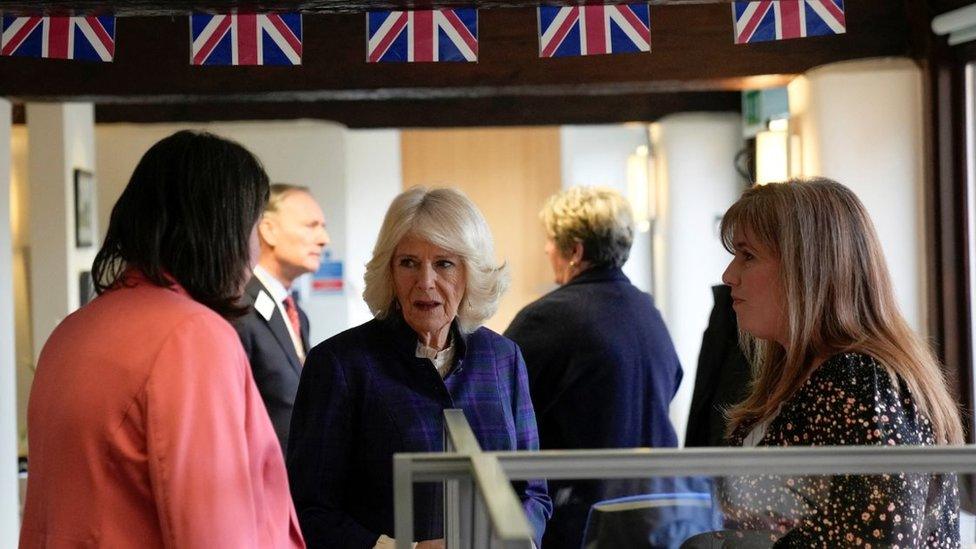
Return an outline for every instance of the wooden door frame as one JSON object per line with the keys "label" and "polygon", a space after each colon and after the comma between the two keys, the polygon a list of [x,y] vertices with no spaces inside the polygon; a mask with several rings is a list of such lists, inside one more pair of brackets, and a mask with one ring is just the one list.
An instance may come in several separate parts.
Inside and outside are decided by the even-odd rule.
{"label": "wooden door frame", "polygon": [[970,233],[967,206],[968,197],[965,86],[965,66],[976,61],[976,42],[951,48],[944,44],[945,38],[932,38],[926,56],[922,59],[925,130],[924,136],[926,163],[924,200],[925,208],[926,247],[928,251],[926,269],[929,334],[937,354],[944,364],[948,383],[963,410],[963,421],[969,443],[976,441],[974,378],[973,365],[974,342],[972,336],[973,311],[969,301],[974,289],[969,282],[969,270],[975,267],[969,253]]}

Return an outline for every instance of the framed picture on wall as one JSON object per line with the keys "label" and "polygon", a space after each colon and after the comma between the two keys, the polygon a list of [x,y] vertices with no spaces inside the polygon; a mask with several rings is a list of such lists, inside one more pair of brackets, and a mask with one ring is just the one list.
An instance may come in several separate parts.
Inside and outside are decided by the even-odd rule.
{"label": "framed picture on wall", "polygon": [[77,248],[85,248],[93,245],[95,240],[96,228],[95,180],[93,173],[80,169],[74,169],[74,199],[75,221],[75,239]]}

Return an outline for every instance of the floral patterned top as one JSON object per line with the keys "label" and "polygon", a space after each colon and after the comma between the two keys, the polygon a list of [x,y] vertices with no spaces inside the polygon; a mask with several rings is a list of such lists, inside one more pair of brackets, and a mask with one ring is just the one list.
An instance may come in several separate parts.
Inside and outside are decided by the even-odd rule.
{"label": "floral patterned top", "polygon": [[[959,547],[958,490],[955,474],[904,473],[900,474],[790,477],[766,475],[727,479],[719,493],[727,517],[727,526],[738,530],[767,530],[777,547]],[[920,411],[900,376],[894,384],[887,370],[873,357],[853,352],[835,355],[821,365],[782,407],[779,414],[772,420],[758,446],[887,445],[935,445],[935,438],[930,422]],[[740,445],[753,426],[743,425],[730,437],[731,444]]]}

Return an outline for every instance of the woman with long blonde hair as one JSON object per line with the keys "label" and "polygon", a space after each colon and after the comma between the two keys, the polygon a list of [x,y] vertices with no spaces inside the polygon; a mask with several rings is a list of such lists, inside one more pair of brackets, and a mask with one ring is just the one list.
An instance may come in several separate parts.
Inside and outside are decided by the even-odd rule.
{"label": "woman with long blonde hair", "polygon": [[[834,181],[818,178],[752,187],[726,212],[721,225],[722,242],[734,256],[722,279],[732,290],[733,305],[746,348],[754,365],[754,380],[748,398],[729,411],[731,443],[744,446],[839,445],[939,445],[963,443],[963,434],[956,405],[947,388],[938,360],[899,312],[879,241],[863,204],[849,189]],[[783,544],[958,546],[958,496],[953,476],[897,475],[805,479],[801,482],[767,483],[757,480],[743,491],[731,517],[778,530]]]}

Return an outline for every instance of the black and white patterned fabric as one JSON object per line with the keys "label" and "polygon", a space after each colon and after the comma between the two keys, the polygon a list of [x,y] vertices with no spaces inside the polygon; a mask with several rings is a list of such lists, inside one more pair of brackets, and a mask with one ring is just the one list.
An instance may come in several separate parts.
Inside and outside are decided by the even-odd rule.
{"label": "black and white patterned fabric", "polygon": [[[720,494],[729,529],[769,531],[770,540],[783,547],[855,547],[874,548],[959,547],[958,511],[959,507],[956,476],[952,474],[895,473],[883,475],[850,475],[791,477],[769,475],[731,478],[722,483]],[[826,360],[781,408],[779,413],[769,424],[758,446],[899,445],[935,445],[935,439],[930,421],[918,410],[914,399],[901,378],[894,379],[874,357],[857,353],[843,353]],[[738,447],[753,426],[743,425],[729,438]]]}

